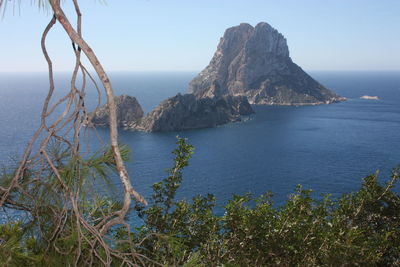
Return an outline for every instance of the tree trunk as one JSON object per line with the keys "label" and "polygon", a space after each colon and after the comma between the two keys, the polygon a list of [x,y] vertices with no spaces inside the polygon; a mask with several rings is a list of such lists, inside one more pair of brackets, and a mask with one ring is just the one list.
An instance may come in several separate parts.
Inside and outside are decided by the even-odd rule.
{"label": "tree trunk", "polygon": [[48,0],[56,17],[58,22],[62,25],[64,29],[69,36],[73,43],[77,44],[80,47],[87,57],[95,70],[105,89],[107,97],[107,104],[109,108],[109,119],[110,139],[112,150],[121,181],[124,186],[124,203],[122,209],[117,213],[118,217],[106,224],[103,228],[104,230],[108,229],[108,226],[114,224],[118,221],[122,221],[129,209],[131,202],[131,194],[138,201],[147,204],[146,200],[138,193],[134,189],[132,186],[122,158],[118,144],[118,133],[117,122],[116,107],[113,90],[109,79],[97,57],[94,52],[90,47],[79,35],[75,29],[74,29],[61,8],[59,0]]}

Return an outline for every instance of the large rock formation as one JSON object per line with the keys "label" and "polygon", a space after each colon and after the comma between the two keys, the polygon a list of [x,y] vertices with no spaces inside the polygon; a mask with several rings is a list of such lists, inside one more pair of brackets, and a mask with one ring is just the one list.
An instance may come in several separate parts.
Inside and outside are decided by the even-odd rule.
{"label": "large rock formation", "polygon": [[[143,117],[143,112],[135,98],[127,96],[121,96],[116,98],[118,122],[118,125],[127,129],[151,132],[177,131],[184,130],[213,127],[230,122],[241,121],[241,115],[247,115],[255,113],[245,97],[240,96],[205,97],[199,98],[192,94],[187,94],[183,95],[179,94],[161,102],[157,107],[146,116]],[[108,124],[109,111],[105,104],[93,115],[92,122],[96,125],[102,126]]]}
{"label": "large rock formation", "polygon": [[286,39],[279,32],[263,21],[255,27],[244,23],[226,30],[210,63],[201,73],[190,82],[189,91],[199,97],[214,95],[220,96],[225,95],[239,95],[246,96],[251,104],[266,104],[291,105],[334,103],[344,99],[327,89],[312,78],[290,59]]}
{"label": "large rock formation", "polygon": [[[138,121],[142,118],[144,114],[142,109],[139,103],[136,98],[131,96],[126,95],[123,95],[115,97],[115,101],[117,109],[117,122],[119,127],[124,127],[127,123],[131,124],[133,122]],[[109,125],[109,110],[106,104],[98,108],[92,115],[91,120],[93,124],[101,126]]]}
{"label": "large rock formation", "polygon": [[[243,24],[227,29],[209,65],[195,78],[189,84],[189,94],[183,95],[179,94],[160,103],[155,109],[145,116],[139,104],[134,97],[122,96],[116,98],[118,117],[118,125],[125,128],[151,132],[184,130],[211,127],[240,120],[242,115],[248,115],[254,112],[249,103],[254,104],[303,105],[331,103],[345,99],[330,91],[312,78],[291,60],[286,40],[281,34],[266,23],[259,23],[255,28],[248,24]],[[108,125],[108,108],[104,105],[93,115],[92,122],[97,125]]]}

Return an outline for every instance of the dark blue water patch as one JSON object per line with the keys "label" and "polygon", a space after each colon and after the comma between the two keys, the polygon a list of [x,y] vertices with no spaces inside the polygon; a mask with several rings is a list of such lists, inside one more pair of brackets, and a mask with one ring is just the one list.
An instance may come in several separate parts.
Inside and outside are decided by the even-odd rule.
{"label": "dark blue water patch", "polygon": [[[356,190],[360,187],[361,178],[379,169],[383,180],[388,178],[391,168],[400,163],[400,77],[399,73],[321,73],[312,74],[316,79],[329,88],[348,98],[346,102],[331,105],[311,106],[255,106],[256,113],[244,122],[227,124],[216,128],[167,133],[147,133],[127,131],[120,131],[120,141],[128,145],[132,150],[132,159],[127,165],[133,185],[148,199],[151,194],[151,185],[165,177],[165,170],[172,166],[172,151],[175,147],[176,135],[188,138],[189,142],[195,146],[195,152],[189,166],[184,172],[184,179],[177,197],[189,199],[195,195],[211,193],[216,194],[219,204],[225,203],[234,194],[242,194],[250,192],[257,196],[267,191],[273,191],[275,203],[282,204],[293,191],[297,183],[314,190],[316,196],[322,193],[331,193],[336,196]],[[5,162],[8,155],[20,153],[40,120],[38,114],[46,91],[46,80],[28,76],[22,79],[18,76],[5,78],[0,74],[0,146],[3,152],[0,160]],[[192,75],[187,73],[173,75],[169,74],[118,73],[110,75],[117,94],[125,93],[137,96],[147,112],[166,97],[183,91]],[[98,132],[104,141],[108,141],[108,129],[99,127]],[[363,95],[376,95],[380,97],[379,101],[359,99]],[[95,138],[89,138],[93,150],[100,146]],[[118,180],[115,176],[113,182],[118,186]],[[96,95],[88,92],[89,98]],[[89,106],[96,102],[92,99]],[[33,82],[27,83],[30,78]]]}

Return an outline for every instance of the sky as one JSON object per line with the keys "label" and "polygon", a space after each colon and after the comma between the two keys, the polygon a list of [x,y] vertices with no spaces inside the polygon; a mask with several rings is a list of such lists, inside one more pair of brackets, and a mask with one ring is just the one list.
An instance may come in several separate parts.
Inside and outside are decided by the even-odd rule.
{"label": "sky", "polygon": [[[158,0],[79,0],[83,17],[83,36],[96,53],[106,70],[111,71],[200,71],[208,64],[225,29],[246,22],[254,25],[262,21],[267,22],[286,37],[292,60],[306,70],[400,70],[400,0]],[[11,1],[0,21],[0,72],[9,72],[46,71],[47,67],[40,48],[40,40],[42,32],[51,17],[51,12],[38,8],[32,0],[20,0],[21,4],[14,7]],[[73,54],[69,40],[58,23],[48,36],[47,46],[54,63],[55,70],[62,71],[73,70]],[[65,0],[63,6],[73,22],[75,18],[70,0]]]}

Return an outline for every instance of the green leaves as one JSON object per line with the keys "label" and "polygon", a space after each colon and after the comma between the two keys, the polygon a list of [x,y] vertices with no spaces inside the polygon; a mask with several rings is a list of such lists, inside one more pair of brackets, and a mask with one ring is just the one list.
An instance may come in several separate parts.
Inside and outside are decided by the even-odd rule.
{"label": "green leaves", "polygon": [[[194,148],[186,140],[178,137],[172,168],[167,171],[167,177],[153,186],[153,193],[148,206],[136,204],[136,212],[143,219],[143,224],[130,233],[125,225],[113,228],[109,236],[115,250],[128,255],[132,248],[126,240],[131,240],[135,247],[135,253],[144,257],[146,265],[183,266],[340,266],[344,265],[357,266],[400,266],[400,199],[394,188],[399,176],[399,168],[394,169],[389,181],[382,186],[379,182],[377,173],[365,177],[359,190],[333,200],[329,194],[315,200],[310,191],[298,186],[284,205],[278,207],[273,204],[271,192],[254,199],[250,194],[236,195],[223,207],[224,215],[217,215],[214,211],[216,199],[213,195],[195,196],[189,201],[176,199],[176,194],[182,181],[184,167],[188,166]],[[89,234],[85,231],[80,232],[74,223],[76,219],[72,214],[70,209],[63,209],[63,202],[57,199],[59,192],[52,187],[43,187],[39,182],[37,186],[27,189],[39,191],[41,204],[36,209],[30,225],[12,222],[0,225],[0,260],[10,265],[59,265],[67,262],[72,264],[71,259],[54,250],[46,251],[46,239],[50,241],[65,253],[77,249],[77,234]],[[115,169],[115,163],[108,148],[87,159],[78,158],[60,159],[58,163],[63,179],[67,184],[83,193],[88,180],[100,177],[106,179]],[[111,214],[120,208],[120,203],[91,191],[89,196],[82,196],[78,204],[83,216],[95,226],[104,214]],[[80,247],[82,255],[89,253],[90,247],[85,240]],[[60,211],[64,211],[57,222],[50,219]],[[15,194],[13,201],[31,201]],[[63,233],[57,232],[57,225],[65,224]],[[3,184],[7,182],[8,176],[3,174]],[[123,153],[126,157],[129,150],[122,148]],[[56,158],[61,153],[55,153],[52,157]],[[48,179],[56,179],[52,176]]]}
{"label": "green leaves", "polygon": [[338,199],[332,199],[329,194],[320,199],[312,199],[311,190],[305,190],[299,185],[284,205],[279,208],[273,205],[271,192],[254,199],[250,194],[234,195],[225,207],[223,216],[216,215],[213,211],[216,204],[214,196],[195,196],[191,202],[174,200],[182,179],[182,168],[186,166],[193,150],[184,139],[178,139],[178,148],[173,152],[176,156],[174,162],[174,167],[168,170],[168,177],[162,181],[153,185],[153,198],[150,207],[139,210],[145,224],[140,230],[137,241],[144,237],[153,236],[142,243],[142,253],[166,265],[190,265],[194,260],[197,265],[214,266],[337,266],[345,265],[378,266],[398,265],[400,260],[400,207],[399,196],[392,190],[398,178],[398,169],[394,170],[391,179],[383,186],[378,183],[378,173],[365,177],[360,191],[344,195]]}
{"label": "green leaves", "polygon": [[38,263],[41,259],[43,257],[42,253],[39,253],[32,248],[38,247],[35,240],[31,238],[24,240],[24,229],[20,222],[8,222],[10,223],[0,224],[0,266],[26,266]]}

